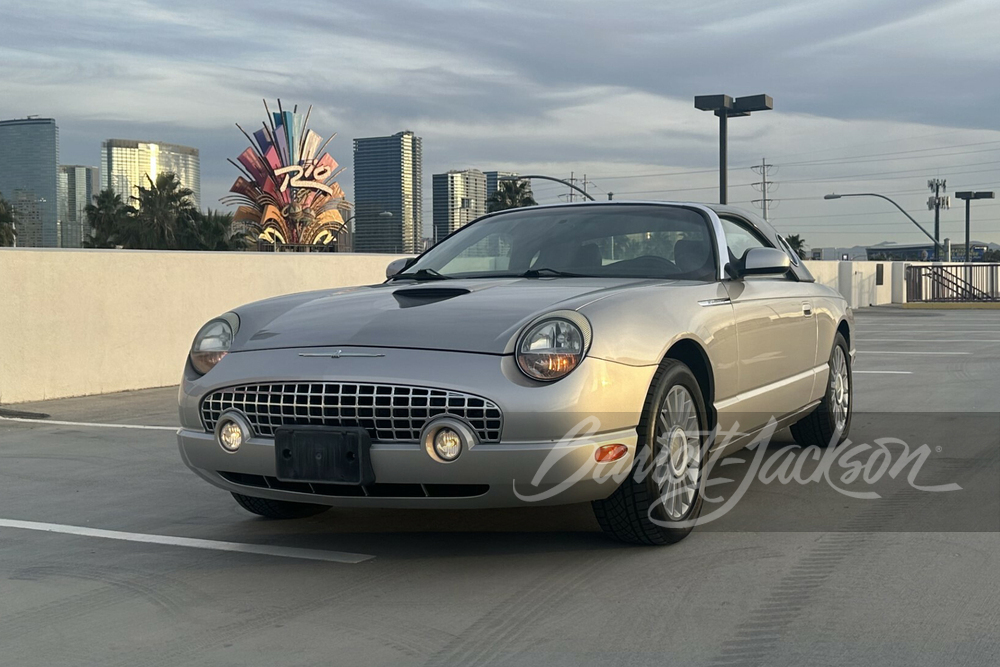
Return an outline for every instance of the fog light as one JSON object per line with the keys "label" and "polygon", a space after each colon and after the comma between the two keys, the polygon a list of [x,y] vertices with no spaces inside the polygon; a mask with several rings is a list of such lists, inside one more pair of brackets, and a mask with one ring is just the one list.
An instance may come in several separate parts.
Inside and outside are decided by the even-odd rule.
{"label": "fog light", "polygon": [[465,451],[469,451],[479,443],[477,433],[464,421],[450,416],[439,416],[426,423],[421,434],[421,442],[428,455],[437,462],[447,464],[455,462]]}
{"label": "fog light", "polygon": [[444,461],[453,461],[461,454],[462,446],[462,438],[456,431],[444,426],[437,432],[434,438],[434,449],[436,454]]}
{"label": "fog light", "polygon": [[595,452],[595,460],[600,463],[611,462],[616,461],[622,458],[627,454],[628,450],[627,446],[620,444],[610,444],[599,447]]}
{"label": "fog light", "polygon": [[252,438],[252,431],[244,416],[236,410],[228,410],[220,416],[215,429],[215,434],[217,441],[226,452],[233,453],[237,452],[247,439]]}

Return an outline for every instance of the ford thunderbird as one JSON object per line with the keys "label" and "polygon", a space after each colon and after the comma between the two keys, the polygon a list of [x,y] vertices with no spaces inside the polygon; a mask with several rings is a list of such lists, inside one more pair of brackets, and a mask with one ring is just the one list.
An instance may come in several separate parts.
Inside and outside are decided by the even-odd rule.
{"label": "ford thunderbird", "polygon": [[849,432],[852,410],[853,315],[839,292],[819,284],[777,231],[756,216],[728,206],[661,202],[591,202],[515,209],[487,215],[458,230],[418,257],[391,263],[384,283],[294,294],[245,305],[211,320],[197,333],[186,361],[179,395],[181,456],[203,479],[229,492],[246,511],[272,518],[306,517],[332,507],[467,508],[590,502],[602,529],[617,539],[648,544],[672,543],[687,535],[702,507],[707,461],[750,444],[766,428],[789,428],[801,445],[837,445]]}

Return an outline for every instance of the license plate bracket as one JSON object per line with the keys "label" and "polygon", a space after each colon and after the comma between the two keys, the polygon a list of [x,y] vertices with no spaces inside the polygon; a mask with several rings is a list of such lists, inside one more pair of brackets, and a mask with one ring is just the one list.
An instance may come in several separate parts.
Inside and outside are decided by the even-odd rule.
{"label": "license plate bracket", "polygon": [[360,428],[304,427],[280,428],[275,431],[275,449],[276,477],[281,481],[349,485],[368,485],[375,481],[370,459],[371,440],[367,430]]}

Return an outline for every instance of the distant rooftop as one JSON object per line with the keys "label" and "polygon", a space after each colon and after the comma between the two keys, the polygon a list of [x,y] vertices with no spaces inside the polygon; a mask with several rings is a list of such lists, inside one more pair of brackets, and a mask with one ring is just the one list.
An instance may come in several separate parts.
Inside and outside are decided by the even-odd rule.
{"label": "distant rooftop", "polygon": [[184,153],[192,155],[198,155],[200,151],[196,148],[159,141],[143,140],[108,139],[104,142],[108,147],[131,148],[138,148],[139,144],[154,144],[178,153]]}
{"label": "distant rooftop", "polygon": [[0,125],[19,125],[42,124],[51,124],[55,123],[55,119],[51,118],[27,117],[27,118],[0,120]]}

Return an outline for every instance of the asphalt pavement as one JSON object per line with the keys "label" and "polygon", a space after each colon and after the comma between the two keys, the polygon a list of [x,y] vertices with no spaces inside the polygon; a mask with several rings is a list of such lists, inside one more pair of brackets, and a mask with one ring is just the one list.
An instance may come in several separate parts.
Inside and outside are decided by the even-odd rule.
{"label": "asphalt pavement", "polygon": [[[935,458],[915,483],[924,487],[958,482],[964,490],[939,493],[914,488],[902,471],[873,501],[846,496],[825,484],[765,483],[756,475],[735,508],[670,548],[623,546],[603,538],[587,506],[464,511],[334,510],[310,519],[280,522],[254,517],[184,467],[175,448],[175,388],[7,406],[48,419],[0,422],[0,665],[146,665],[547,665],[996,665],[1000,649],[1000,311],[911,311],[883,308],[858,311],[854,441],[896,436],[914,445],[927,441]],[[744,473],[754,465],[748,453],[724,470]],[[767,451],[777,456],[790,440],[782,435]]]}

